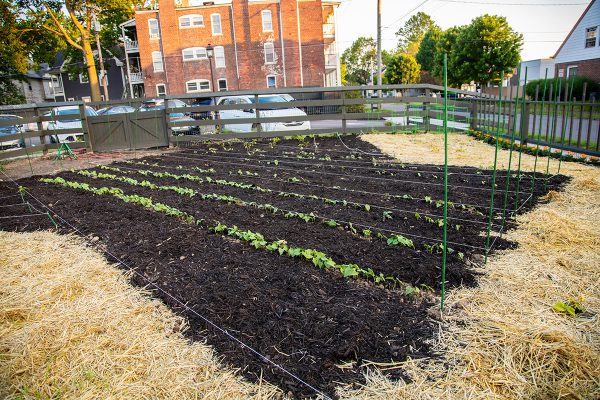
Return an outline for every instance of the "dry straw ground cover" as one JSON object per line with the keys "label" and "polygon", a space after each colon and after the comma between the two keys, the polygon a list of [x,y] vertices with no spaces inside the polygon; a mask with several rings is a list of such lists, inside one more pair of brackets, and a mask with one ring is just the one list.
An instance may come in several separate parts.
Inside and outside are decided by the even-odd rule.
{"label": "dry straw ground cover", "polygon": [[[562,163],[561,172],[574,178],[563,193],[550,192],[548,202],[519,217],[520,227],[508,233],[508,237],[520,243],[519,249],[501,252],[490,259],[478,288],[456,290],[450,293],[439,347],[446,352],[444,363],[434,362],[409,362],[405,364],[414,379],[413,383],[391,382],[377,374],[370,375],[368,385],[358,390],[344,390],[343,397],[359,399],[373,398],[452,399],[460,398],[479,399],[600,399],[600,186],[600,169],[573,163]],[[440,164],[443,160],[443,135],[396,136],[374,135],[365,139],[403,161]],[[489,167],[493,158],[493,147],[464,136],[451,135],[451,164]],[[587,311],[577,318],[551,311],[553,304],[570,298],[579,299]],[[533,170],[534,157],[523,155],[522,168]],[[508,164],[508,151],[501,151],[498,164],[505,168]],[[551,171],[555,171],[559,162],[551,161]]]}
{"label": "dry straw ground cover", "polygon": [[[477,288],[459,289],[450,292],[437,346],[445,353],[443,360],[410,361],[401,364],[413,379],[410,383],[390,381],[376,373],[370,375],[364,388],[340,388],[340,397],[351,399],[598,399],[600,395],[600,169],[579,164],[563,163],[562,172],[573,177],[563,193],[551,192],[546,203],[519,217],[520,227],[507,235],[521,244],[519,248],[497,253],[490,259]],[[46,232],[29,234],[0,233],[0,397],[5,398],[204,398],[271,398],[280,394],[269,385],[246,383],[218,364],[212,351],[202,344],[189,344],[180,333],[184,323],[159,302],[150,300],[128,284],[126,277],[75,238],[68,239]],[[443,159],[443,137],[439,135],[371,135],[365,139],[403,161],[440,164]],[[465,136],[451,135],[450,163],[490,168],[494,148]],[[575,317],[553,312],[552,305],[570,298],[580,299],[587,312]],[[533,157],[523,155],[523,169],[533,169]],[[499,166],[505,169],[509,152],[501,150]],[[551,171],[556,171],[557,161],[552,160]]]}
{"label": "dry straw ground cover", "polygon": [[250,384],[244,382],[232,371],[220,366],[211,348],[200,343],[191,344],[180,334],[186,323],[159,301],[150,299],[139,290],[131,287],[121,271],[107,263],[98,253],[85,247],[80,239],[44,232],[19,234],[0,231],[0,399],[38,398],[83,399],[263,399],[272,398],[276,390],[267,384]]}

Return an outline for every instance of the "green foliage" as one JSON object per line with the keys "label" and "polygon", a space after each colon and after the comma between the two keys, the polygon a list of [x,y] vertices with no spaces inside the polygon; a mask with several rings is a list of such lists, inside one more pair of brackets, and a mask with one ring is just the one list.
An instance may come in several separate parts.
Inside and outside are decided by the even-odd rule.
{"label": "green foliage", "polygon": [[[567,79],[565,78],[546,79],[546,93],[545,100],[550,100],[554,100],[558,92],[560,86],[561,100],[564,100],[564,95],[567,91],[570,92],[572,87],[572,93],[569,93],[569,97],[573,97],[579,100],[583,100],[583,87],[585,83],[587,83],[586,96],[593,92],[596,92],[600,91],[600,84],[589,78],[580,76],[576,76]],[[544,81],[543,79],[529,81],[525,88],[525,94],[532,99],[535,97],[536,87],[539,86],[538,96],[538,100],[542,100],[543,95]],[[553,87],[553,98],[550,99],[550,87]]]}
{"label": "green foliage", "polygon": [[443,31],[437,27],[433,27],[426,32],[420,44],[419,49],[416,55],[416,60],[420,65],[422,70],[428,71],[432,71],[434,67],[438,48],[438,44],[443,34]]}
{"label": "green foliage", "polygon": [[489,82],[498,82],[502,71],[508,75],[516,68],[520,60],[520,54],[523,44],[523,36],[512,29],[504,16],[486,15],[475,18],[470,24],[461,30],[449,55],[449,70],[455,70],[462,83],[473,81],[482,84]]}
{"label": "green foliage", "polygon": [[413,56],[401,54],[396,54],[388,64],[385,73],[385,77],[390,84],[408,84],[417,83],[420,72],[420,67]]}
{"label": "green foliage", "polygon": [[390,236],[389,236],[387,240],[387,244],[390,246],[396,246],[398,245],[406,247],[414,248],[414,244],[413,241],[399,234],[394,234]]}
{"label": "green foliage", "polygon": [[371,74],[376,68],[376,46],[374,38],[360,37],[353,42],[351,46],[344,51],[341,57],[341,64],[345,66],[346,70],[343,78],[351,85],[363,85],[368,83]]}
{"label": "green foliage", "polygon": [[399,39],[398,46],[398,52],[407,54],[412,56],[416,55],[420,44],[428,30],[435,29],[439,29],[431,17],[427,14],[423,12],[418,12],[407,20],[403,27],[399,29],[396,33]]}
{"label": "green foliage", "polygon": [[555,312],[564,314],[572,316],[585,312],[585,309],[581,303],[584,300],[581,298],[578,300],[570,298],[565,302],[558,302],[554,304],[552,308]]}
{"label": "green foliage", "polygon": [[437,43],[435,52],[434,53],[434,62],[432,68],[432,75],[442,81],[444,76],[443,61],[444,54],[448,53],[448,69],[447,74],[448,80],[448,84],[452,86],[460,86],[463,82],[462,78],[459,73],[458,69],[455,68],[454,64],[451,64],[451,57],[456,47],[456,42],[458,37],[464,29],[464,27],[452,27],[442,33]]}
{"label": "green foliage", "polygon": [[[353,105],[347,105],[346,108],[346,112],[349,113],[364,113],[365,111],[365,105],[363,104],[355,104]],[[358,99],[363,98],[361,91],[356,90],[354,91],[346,91],[345,94],[345,98],[348,99]]]}

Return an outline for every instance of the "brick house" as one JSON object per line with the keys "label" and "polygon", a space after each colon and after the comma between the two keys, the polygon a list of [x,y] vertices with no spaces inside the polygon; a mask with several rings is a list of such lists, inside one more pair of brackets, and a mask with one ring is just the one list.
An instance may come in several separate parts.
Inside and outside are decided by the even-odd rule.
{"label": "brick house", "polygon": [[556,76],[567,78],[574,75],[589,77],[595,81],[600,83],[600,42],[599,38],[600,30],[600,1],[596,0],[592,0],[564,41],[559,48],[554,56]]}
{"label": "brick house", "polygon": [[337,86],[340,81],[339,57],[335,40],[335,10],[340,5],[340,0],[160,0],[158,9],[137,10],[133,19],[121,25],[126,55],[128,91],[133,97],[229,90],[258,89],[273,87]]}

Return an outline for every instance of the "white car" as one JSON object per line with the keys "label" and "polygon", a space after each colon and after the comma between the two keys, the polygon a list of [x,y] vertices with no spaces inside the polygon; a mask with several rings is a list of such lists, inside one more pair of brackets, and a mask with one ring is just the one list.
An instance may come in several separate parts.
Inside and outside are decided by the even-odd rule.
{"label": "white car", "polygon": [[[274,107],[272,108],[260,108],[260,117],[289,117],[289,120],[284,122],[264,122],[260,124],[263,131],[284,131],[307,130],[311,128],[310,121],[298,121],[293,117],[307,117],[305,112],[295,107],[280,108]],[[252,106],[254,102],[254,96],[228,96],[219,98],[217,105],[238,104],[248,104],[248,109],[228,110],[219,110],[219,119],[253,118],[256,113]],[[229,130],[235,132],[251,132],[257,128],[257,124],[247,123],[234,124],[233,122],[228,124],[223,125],[224,130]],[[262,95],[258,96],[259,104],[280,103],[287,103],[289,100],[277,94],[271,95]]]}
{"label": "white car", "polygon": [[[70,129],[82,129],[82,126],[79,106],[63,106],[54,108],[49,112],[43,115],[51,117],[58,116],[72,115],[74,119],[43,121],[43,129],[49,131],[48,134],[51,135],[51,142],[72,142],[84,137],[83,136],[83,131],[79,132],[61,134],[59,130]],[[86,105],[85,110],[87,116],[97,116],[96,111],[90,107]]]}

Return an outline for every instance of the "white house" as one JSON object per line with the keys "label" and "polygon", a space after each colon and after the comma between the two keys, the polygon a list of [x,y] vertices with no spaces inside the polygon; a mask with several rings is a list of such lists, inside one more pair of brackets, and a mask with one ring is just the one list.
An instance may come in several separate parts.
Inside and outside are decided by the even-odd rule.
{"label": "white house", "polygon": [[554,56],[555,68],[557,77],[584,76],[588,77],[600,83],[600,42],[599,38],[600,30],[600,1],[596,0],[592,0],[573,28],[559,48]]}

